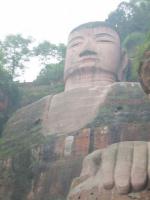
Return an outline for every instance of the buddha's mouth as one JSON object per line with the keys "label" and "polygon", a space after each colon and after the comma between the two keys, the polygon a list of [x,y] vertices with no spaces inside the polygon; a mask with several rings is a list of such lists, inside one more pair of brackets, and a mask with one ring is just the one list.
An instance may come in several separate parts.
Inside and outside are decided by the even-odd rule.
{"label": "buddha's mouth", "polygon": [[79,63],[83,64],[81,63],[84,63],[97,62],[99,60],[97,58],[89,56],[84,56],[86,57],[82,57],[79,62]]}

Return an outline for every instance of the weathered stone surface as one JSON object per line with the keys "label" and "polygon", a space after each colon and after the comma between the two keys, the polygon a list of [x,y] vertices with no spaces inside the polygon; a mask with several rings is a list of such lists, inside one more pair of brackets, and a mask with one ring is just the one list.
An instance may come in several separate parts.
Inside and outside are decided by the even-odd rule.
{"label": "weathered stone surface", "polygon": [[[122,195],[118,194],[118,193],[115,189],[113,190],[106,190],[97,188],[97,186],[93,187],[94,188],[89,188],[85,190],[82,187],[81,190],[83,192],[78,192],[74,194],[73,194],[66,199],[71,200],[80,200],[78,199],[85,200],[117,200],[134,200],[132,199],[139,200],[149,200],[150,198],[150,194],[149,190],[146,190],[135,193],[130,193],[126,195]],[[95,181],[94,179],[93,181]]]}
{"label": "weathered stone surface", "polygon": [[[4,131],[0,147],[0,158],[5,165],[6,169],[0,168],[0,174],[4,175],[0,177],[0,181],[6,180],[4,185],[0,188],[3,192],[2,199],[6,199],[5,192],[10,191],[7,199],[18,200],[54,200],[60,198],[65,197],[68,192],[71,181],[75,176],[79,176],[82,161],[85,156],[96,149],[100,149],[116,142],[127,140],[149,140],[149,136],[147,132],[150,128],[149,122],[150,118],[150,104],[148,100],[144,95],[139,85],[134,83],[113,83],[124,80],[126,72],[127,56],[121,49],[119,36],[116,31],[107,24],[103,22],[92,22],[80,26],[72,31],[70,35],[65,66],[65,92],[55,95],[46,97],[37,102],[32,104],[17,111],[8,122]],[[81,192],[85,193],[83,197],[77,196],[78,199],[92,199],[98,192],[96,188],[100,176],[94,176],[87,180],[76,179],[73,184],[72,189],[80,183],[82,187],[74,193],[75,195]],[[110,192],[100,191],[104,200],[105,196],[110,197]],[[86,191],[88,187],[90,194]],[[94,198],[100,198],[95,196]]]}
{"label": "weathered stone surface", "polygon": [[68,196],[68,200],[87,199],[96,200],[107,200],[114,199],[120,200],[124,199],[127,200],[133,199],[137,199],[141,200],[150,198],[149,183],[148,184],[149,176],[149,169],[148,165],[150,146],[150,142],[144,142],[138,141],[131,142],[127,141],[116,144],[111,145],[105,149],[95,151],[87,156],[84,160],[82,169],[80,177],[74,179],[71,188],[70,192]]}
{"label": "weathered stone surface", "polygon": [[51,199],[49,200],[58,199],[63,199],[67,196],[68,190],[71,184],[73,178],[79,174],[81,169],[82,157],[75,157],[77,158],[65,159],[60,159],[60,160],[47,165],[45,169],[37,175],[36,176],[32,183],[32,187],[31,187],[29,192],[26,196],[27,200],[40,200],[45,199],[43,200]]}
{"label": "weathered stone surface", "polygon": [[75,138],[73,152],[74,155],[82,155],[84,156],[88,154],[89,153],[90,145],[91,141],[90,143],[91,137],[90,138],[91,132],[91,130],[89,129],[82,129],[82,130],[78,132],[75,136]]}
{"label": "weathered stone surface", "polygon": [[49,110],[49,107],[52,96],[47,96],[34,103],[31,104],[20,109],[15,112],[8,122],[6,127],[4,131],[5,136],[11,132],[12,132],[15,134],[22,134],[26,132],[26,134],[29,134],[29,130],[38,125],[40,125],[41,129],[41,133],[45,135],[44,124],[47,118],[47,110]]}
{"label": "weathered stone surface", "polygon": [[[140,85],[136,83],[116,83],[102,89],[101,87],[91,88],[85,88],[72,90],[65,93],[60,94],[56,95],[52,98],[51,104],[49,112],[49,117],[47,131],[48,134],[58,134],[71,133],[87,126],[92,128],[92,126],[97,127],[102,126],[102,128],[107,129],[107,133],[114,131],[112,142],[117,142],[118,138],[122,137],[122,140],[129,137],[130,139],[130,132],[135,134],[141,123],[147,123],[147,120],[149,120],[149,100],[141,89]],[[124,130],[126,129],[129,123],[131,125],[128,132]],[[137,134],[137,140],[140,139],[140,135]],[[137,107],[139,108],[137,111]],[[124,135],[129,134],[126,136]],[[60,100],[63,99],[63,101]]]}
{"label": "weathered stone surface", "polygon": [[104,87],[103,89],[101,88],[84,88],[76,89],[63,93],[56,95],[52,98],[51,105],[49,110],[47,128],[47,133],[50,134],[65,134],[73,132],[85,127],[88,124],[93,121],[93,120],[96,116],[98,112],[98,107],[104,103],[106,95],[111,87]]}
{"label": "weathered stone surface", "polygon": [[[150,103],[147,97],[142,90],[139,84],[135,83],[116,83],[104,90],[100,87],[92,88],[83,88],[80,90],[73,90],[53,96],[46,97],[37,102],[23,108],[17,111],[8,122],[3,134],[3,139],[0,148],[0,156],[4,161],[11,157],[13,163],[7,171],[7,174],[11,172],[12,176],[9,180],[2,170],[3,177],[0,181],[1,183],[5,178],[7,184],[3,185],[5,193],[11,187],[11,195],[20,195],[20,200],[24,197],[30,200],[43,200],[43,193],[46,200],[48,196],[53,200],[59,197],[65,197],[69,189],[69,185],[74,177],[78,177],[80,173],[82,161],[85,156],[94,150],[106,147],[110,144],[121,141],[130,140],[139,140],[150,141],[150,136],[147,131],[150,127],[149,121],[150,119]],[[73,136],[73,142],[70,147],[70,155],[65,155],[65,141],[68,136]],[[25,169],[23,166],[25,160],[29,162]],[[49,125],[49,118],[51,113],[52,115],[50,119],[53,131]],[[16,190],[18,183],[21,189]],[[18,151],[20,155],[19,158],[14,158],[18,155]],[[64,123],[60,129],[60,122]],[[63,188],[67,180],[66,189]],[[18,165],[14,168],[14,163]],[[73,118],[76,118],[75,123]],[[20,175],[25,173],[25,176]],[[24,187],[26,184],[26,190]]]}

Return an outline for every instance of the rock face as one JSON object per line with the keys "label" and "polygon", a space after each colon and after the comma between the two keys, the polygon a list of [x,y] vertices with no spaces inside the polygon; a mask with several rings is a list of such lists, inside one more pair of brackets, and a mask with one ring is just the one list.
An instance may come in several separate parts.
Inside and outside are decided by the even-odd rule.
{"label": "rock face", "polygon": [[115,83],[102,89],[102,87],[76,89],[72,90],[52,96],[48,96],[35,103],[18,110],[10,119],[7,124],[3,133],[3,137],[1,141],[0,152],[1,161],[0,166],[0,191],[1,199],[14,200],[54,200],[60,198],[65,198],[69,190],[72,181],[74,177],[78,177],[80,173],[83,158],[92,151],[106,147],[107,145],[121,141],[131,140],[137,140],[150,141],[150,136],[147,131],[150,127],[149,121],[150,119],[150,103],[147,97],[142,90],[139,84],[135,83]]}
{"label": "rock face", "polygon": [[[118,200],[134,200],[132,199],[139,200],[149,200],[150,198],[150,194],[149,190],[147,190],[135,193],[130,193],[127,195],[122,195],[118,194],[118,192],[114,190],[103,190],[105,189],[100,190],[97,186],[94,186],[89,188],[87,187],[86,186],[87,190],[85,190],[81,189],[82,192],[78,193],[76,190],[76,193],[71,195],[71,196],[67,198],[70,200],[79,200],[77,199],[86,200]],[[93,180],[94,182],[96,181],[94,180]],[[91,179],[90,181],[92,181]]]}
{"label": "rock face", "polygon": [[82,170],[80,176],[74,179],[71,186],[70,192],[67,199],[69,200],[86,199],[108,200],[112,199],[123,200],[137,199],[141,200],[150,198],[149,185],[148,181],[149,175],[149,170],[148,163],[149,157],[148,153],[150,150],[150,143],[142,141],[127,141],[110,145],[106,148],[97,150],[90,154],[84,159],[83,164]]}

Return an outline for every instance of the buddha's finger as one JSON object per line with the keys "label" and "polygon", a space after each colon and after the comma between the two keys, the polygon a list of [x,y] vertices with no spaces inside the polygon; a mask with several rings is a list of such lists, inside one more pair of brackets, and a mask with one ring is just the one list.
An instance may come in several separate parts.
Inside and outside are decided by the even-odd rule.
{"label": "buddha's finger", "polygon": [[102,177],[103,185],[105,189],[112,189],[114,185],[114,173],[116,161],[117,150],[118,144],[114,144],[109,147],[108,147],[103,151],[102,156],[102,175],[103,175]]}
{"label": "buddha's finger", "polygon": [[115,174],[115,184],[117,189],[120,194],[125,194],[129,192],[130,188],[131,169],[132,165],[132,161],[133,147],[133,143],[131,142],[120,142],[118,146],[118,150],[116,163]]}
{"label": "buddha's finger", "polygon": [[148,151],[147,146],[147,142],[140,141],[138,142],[134,142],[133,159],[131,175],[131,184],[132,188],[134,191],[138,191],[144,188],[145,185],[147,180],[147,165],[148,157],[147,153]]}
{"label": "buddha's finger", "polygon": [[101,156],[102,150],[97,150],[85,157],[84,161],[83,159],[83,164],[81,174],[80,176],[92,176],[96,174],[99,168],[101,161]]}

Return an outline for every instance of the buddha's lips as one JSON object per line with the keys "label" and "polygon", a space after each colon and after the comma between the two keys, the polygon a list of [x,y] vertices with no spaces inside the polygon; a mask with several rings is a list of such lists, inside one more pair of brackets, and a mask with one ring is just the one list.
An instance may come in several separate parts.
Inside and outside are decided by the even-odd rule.
{"label": "buddha's lips", "polygon": [[94,62],[92,61],[96,62],[98,59],[97,58],[87,57],[83,58],[78,62],[80,63]]}

